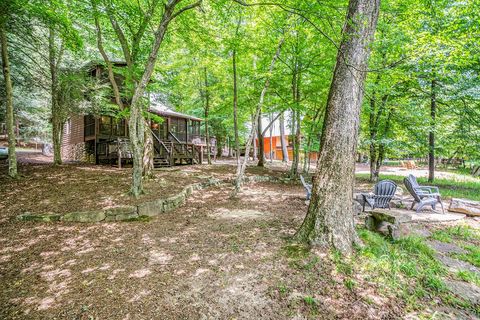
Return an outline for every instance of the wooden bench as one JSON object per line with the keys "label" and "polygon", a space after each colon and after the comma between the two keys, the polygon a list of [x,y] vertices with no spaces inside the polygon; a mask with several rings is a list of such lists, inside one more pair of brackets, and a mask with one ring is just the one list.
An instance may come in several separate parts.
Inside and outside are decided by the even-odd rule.
{"label": "wooden bench", "polygon": [[407,213],[400,212],[393,210],[386,210],[376,209],[369,212],[365,220],[365,224],[367,229],[372,231],[379,232],[382,227],[387,226],[388,234],[392,239],[397,240],[399,239],[402,233],[402,224],[412,221],[412,217]]}

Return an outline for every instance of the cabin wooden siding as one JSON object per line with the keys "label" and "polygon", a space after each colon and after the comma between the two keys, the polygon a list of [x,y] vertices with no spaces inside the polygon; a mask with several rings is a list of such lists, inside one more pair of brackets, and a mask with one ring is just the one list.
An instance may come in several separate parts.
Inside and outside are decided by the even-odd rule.
{"label": "cabin wooden siding", "polygon": [[84,135],[84,115],[72,115],[66,122],[63,129],[62,146],[61,150],[62,154],[62,159],[65,161],[88,161],[87,156],[85,148]]}

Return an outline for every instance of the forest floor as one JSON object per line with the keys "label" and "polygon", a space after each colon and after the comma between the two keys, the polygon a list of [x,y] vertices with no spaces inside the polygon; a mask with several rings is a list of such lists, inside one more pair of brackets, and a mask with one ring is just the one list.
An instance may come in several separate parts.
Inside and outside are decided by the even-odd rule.
{"label": "forest floor", "polygon": [[[23,177],[19,182],[0,181],[0,202],[0,318],[5,319],[240,319],[361,319],[428,318],[432,316],[471,319],[479,312],[479,306],[471,305],[445,291],[442,280],[459,279],[475,283],[479,281],[474,273],[451,274],[439,265],[423,239],[411,237],[397,242],[392,242],[359,226],[359,232],[366,245],[351,259],[343,259],[336,254],[306,248],[291,243],[289,239],[301,223],[307,207],[303,188],[297,184],[253,183],[246,185],[236,199],[229,199],[230,187],[218,186],[195,192],[183,207],[146,221],[89,224],[16,222],[12,218],[32,201],[36,203],[60,191],[62,184],[92,176],[100,176],[111,184],[116,176],[122,191],[115,197],[120,197],[128,191],[129,170],[120,171],[114,168],[85,166],[67,165],[56,168],[34,164],[21,165]],[[467,222],[468,226],[448,224],[425,226],[431,232],[427,241],[460,242],[468,250],[480,244],[480,225],[473,220]],[[225,163],[211,166],[187,166],[158,172],[159,179],[193,181],[204,176],[223,178],[232,176],[235,168]],[[73,197],[74,191],[63,195],[64,208],[79,206],[81,196],[95,186],[91,185]],[[251,167],[248,173],[280,175],[282,170]],[[478,253],[472,249],[459,258],[478,264]],[[168,194],[171,185],[157,182],[158,192]],[[35,198],[24,198],[34,189],[41,189]],[[22,189],[22,183],[36,187]],[[101,197],[99,188],[92,195]],[[52,196],[61,202],[62,196]]]}

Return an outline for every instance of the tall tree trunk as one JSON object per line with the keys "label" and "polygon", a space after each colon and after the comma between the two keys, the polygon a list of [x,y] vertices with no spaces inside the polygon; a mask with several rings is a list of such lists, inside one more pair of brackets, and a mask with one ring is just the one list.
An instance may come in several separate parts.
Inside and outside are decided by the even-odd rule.
{"label": "tall tree trunk", "polygon": [[211,162],[211,158],[210,141],[209,131],[208,124],[209,109],[210,107],[209,103],[209,99],[208,78],[207,69],[208,68],[204,67],[204,75],[205,95],[205,104],[204,108],[205,124],[206,145],[207,151],[207,161],[210,166]]}
{"label": "tall tree trunk", "polygon": [[14,121],[13,98],[13,89],[10,74],[10,67],[9,63],[7,39],[4,18],[0,18],[0,40],[1,46],[2,66],[5,86],[6,98],[6,124],[8,139],[8,164],[9,162],[8,173],[10,177],[15,178],[18,176],[17,169],[16,146],[15,128]]}
{"label": "tall tree trunk", "polygon": [[48,46],[49,50],[49,66],[51,81],[50,87],[51,103],[51,114],[52,132],[53,154],[54,158],[53,161],[54,165],[58,165],[62,163],[61,152],[61,144],[63,133],[63,125],[64,120],[63,113],[58,102],[58,77],[57,52],[55,42],[55,32],[52,26],[49,30]]}
{"label": "tall tree trunk", "polygon": [[289,159],[287,147],[287,143],[285,137],[285,127],[284,112],[282,112],[279,119],[280,138],[281,142],[282,156],[282,162],[287,163],[288,163]]}
{"label": "tall tree trunk", "polygon": [[435,129],[436,107],[436,81],[435,76],[431,81],[431,105],[430,114],[431,118],[429,136],[429,151],[428,156],[429,170],[429,174],[428,181],[433,183],[435,176]]}
{"label": "tall tree trunk", "polygon": [[300,160],[301,134],[301,120],[300,111],[298,111],[292,110],[295,114],[294,130],[295,130],[294,140],[293,151],[293,159],[290,172],[290,177],[293,178],[298,178],[298,173],[299,175],[298,169]]}
{"label": "tall tree trunk", "polygon": [[257,129],[258,149],[258,161],[257,166],[262,167],[264,167],[265,154],[264,153],[264,140],[262,132],[263,132],[262,125],[262,111],[260,108],[260,111],[257,123]]}
{"label": "tall tree trunk", "polygon": [[236,176],[235,187],[231,195],[232,198],[237,195],[240,190],[241,186],[243,182],[243,178],[248,160],[248,157],[252,143],[255,139],[257,126],[255,125],[259,118],[261,109],[263,105],[265,95],[269,87],[270,83],[270,78],[274,68],[277,59],[279,58],[282,46],[284,42],[284,38],[282,38],[279,43],[277,47],[276,51],[271,61],[268,74],[265,81],[263,88],[261,92],[252,123],[252,127],[248,138],[246,143],[245,152],[245,156],[243,161],[237,168]]}
{"label": "tall tree trunk", "polygon": [[293,102],[295,107],[292,109],[292,113],[296,116],[294,116],[295,121],[293,121],[292,131],[295,131],[294,137],[293,154],[293,159],[290,172],[290,178],[298,178],[299,171],[298,169],[300,160],[301,138],[301,116],[299,108],[300,108],[300,82],[301,76],[299,71],[300,67],[297,59],[295,59],[295,63],[294,70],[292,76],[292,92]]}
{"label": "tall tree trunk", "polygon": [[355,230],[352,204],[353,200],[355,161],[355,157],[358,134],[360,109],[363,97],[363,90],[370,50],[370,44],[373,39],[379,12],[380,0],[350,0],[345,24],[343,30],[343,37],[337,56],[336,64],[328,98],[321,141],[321,148],[315,176],[313,182],[312,196],[304,222],[296,234],[296,239],[312,244],[334,248],[345,254],[351,254],[353,243],[359,240]]}
{"label": "tall tree trunk", "polygon": [[[238,98],[237,79],[236,56],[236,49],[234,49],[232,57],[233,79],[233,112],[234,128],[234,132],[235,154],[237,162],[237,168],[241,167],[240,166],[240,146],[239,142],[238,123]],[[245,157],[249,157],[246,154]]]}

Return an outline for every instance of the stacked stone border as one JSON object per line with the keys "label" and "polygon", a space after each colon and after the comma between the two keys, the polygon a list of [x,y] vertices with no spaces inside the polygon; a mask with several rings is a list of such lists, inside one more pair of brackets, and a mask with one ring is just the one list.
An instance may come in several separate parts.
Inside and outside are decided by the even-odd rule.
{"label": "stacked stone border", "polygon": [[[153,217],[178,208],[184,205],[188,197],[196,190],[201,190],[213,186],[226,185],[234,183],[234,179],[219,179],[211,178],[206,181],[189,185],[177,194],[164,199],[160,199],[149,201],[133,206],[121,206],[107,209],[84,211],[69,212],[64,214],[52,213],[37,214],[28,212],[21,214],[16,217],[16,221],[26,221],[49,222],[61,221],[66,222],[104,222],[133,221],[147,217]],[[254,182],[281,182],[288,183],[290,179],[281,178],[269,176],[247,176],[244,180],[245,183]]]}

